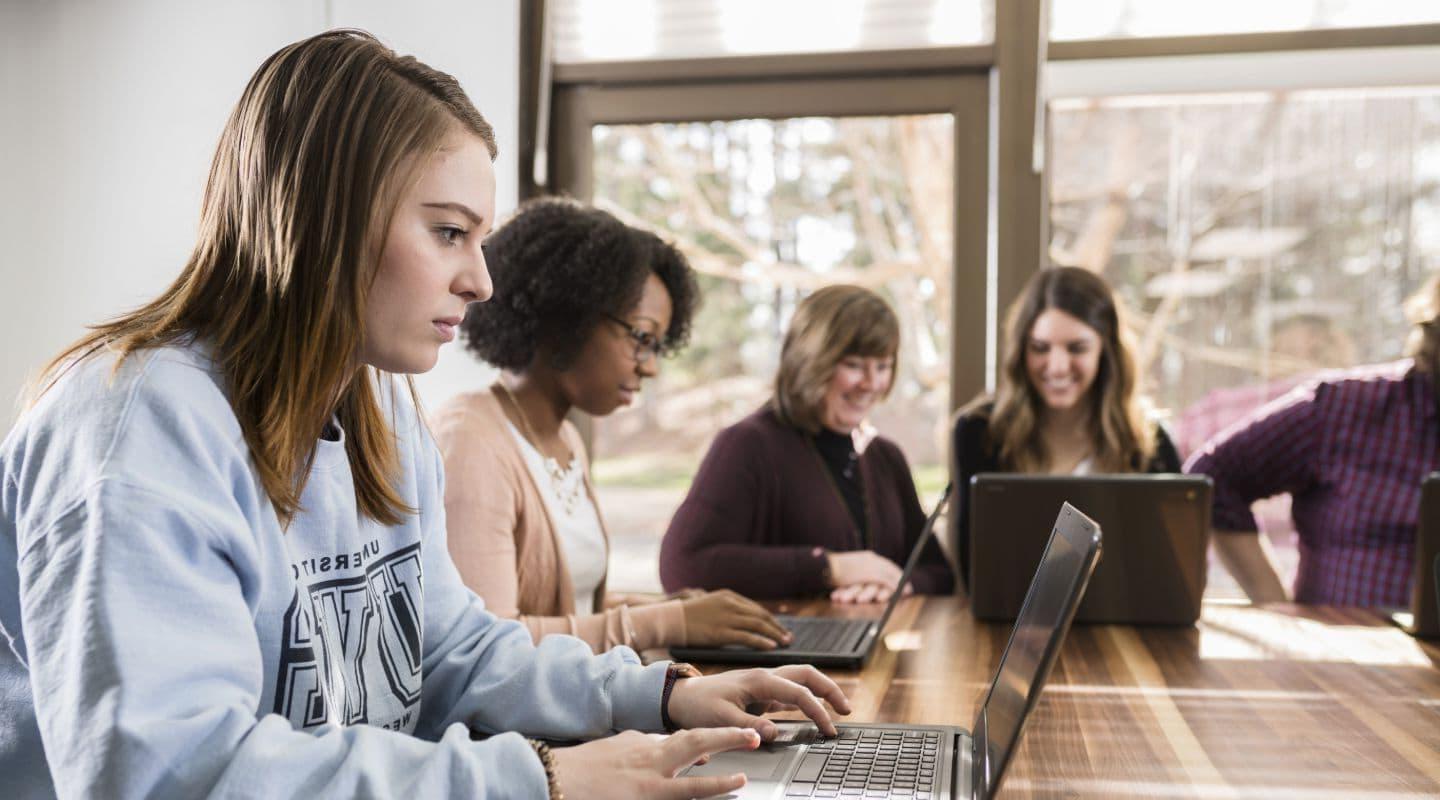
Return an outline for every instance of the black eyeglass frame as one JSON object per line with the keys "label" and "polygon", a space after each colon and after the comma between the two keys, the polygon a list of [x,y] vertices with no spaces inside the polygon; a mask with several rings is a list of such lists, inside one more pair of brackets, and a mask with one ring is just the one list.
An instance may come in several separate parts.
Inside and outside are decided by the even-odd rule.
{"label": "black eyeglass frame", "polygon": [[637,328],[625,320],[607,312],[602,312],[603,317],[621,326],[632,341],[635,347],[632,357],[637,363],[642,363],[652,357],[658,360],[670,357],[673,353],[665,344],[662,339],[649,332]]}

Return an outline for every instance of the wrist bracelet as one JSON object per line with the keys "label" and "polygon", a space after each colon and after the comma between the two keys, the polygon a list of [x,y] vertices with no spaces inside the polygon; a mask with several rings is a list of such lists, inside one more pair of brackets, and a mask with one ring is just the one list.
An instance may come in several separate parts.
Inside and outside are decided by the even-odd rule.
{"label": "wrist bracelet", "polygon": [[675,683],[681,679],[700,676],[701,672],[692,665],[686,663],[672,662],[667,670],[661,701],[661,720],[665,731],[674,732],[678,730],[668,712],[668,706]]}
{"label": "wrist bracelet", "polygon": [[564,795],[559,786],[554,754],[547,743],[530,738],[529,742],[539,759],[546,774],[549,800],[564,800]]}

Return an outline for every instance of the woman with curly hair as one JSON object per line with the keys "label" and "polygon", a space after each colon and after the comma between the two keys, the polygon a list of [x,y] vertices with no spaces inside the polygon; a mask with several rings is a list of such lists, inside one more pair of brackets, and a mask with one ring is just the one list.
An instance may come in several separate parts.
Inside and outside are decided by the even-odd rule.
{"label": "woman with curly hair", "polygon": [[505,372],[488,390],[458,397],[439,411],[434,424],[448,475],[446,502],[451,552],[464,580],[499,615],[520,618],[537,641],[549,633],[578,635],[599,652],[621,643],[639,649],[674,645],[713,646],[733,643],[768,649],[789,636],[765,609],[731,592],[689,592],[658,602],[606,593],[608,538],[595,498],[582,440],[566,416],[573,408],[599,418],[635,401],[643,381],[656,376],[661,357],[685,344],[698,294],[689,263],[676,249],[650,233],[627,226],[606,212],[560,198],[529,203],[485,242],[496,291],[494,302],[471,306],[461,327],[470,352]]}
{"label": "woman with curly hair", "polygon": [[963,578],[969,579],[969,479],[983,471],[1078,475],[1095,473],[1180,472],[1179,454],[1164,429],[1147,418],[1137,371],[1117,300],[1103,278],[1082,268],[1060,267],[1041,270],[1030,281],[1008,312],[1003,356],[996,394],[978,397],[957,414],[953,430],[954,473],[961,490],[952,520]]}
{"label": "woman with curly hair", "polygon": [[[785,336],[772,399],[757,411],[717,434],[685,499],[672,520],[661,547],[661,576],[666,587],[730,588],[752,597],[781,597],[828,592],[833,603],[885,602],[898,589],[903,563],[921,534],[925,517],[904,454],[893,441],[875,434],[866,422],[870,411],[891,392],[900,340],[899,321],[883,298],[861,286],[837,285],[819,289],[800,302]],[[952,570],[933,539],[912,574],[910,588],[921,593],[944,594],[953,588]]]}

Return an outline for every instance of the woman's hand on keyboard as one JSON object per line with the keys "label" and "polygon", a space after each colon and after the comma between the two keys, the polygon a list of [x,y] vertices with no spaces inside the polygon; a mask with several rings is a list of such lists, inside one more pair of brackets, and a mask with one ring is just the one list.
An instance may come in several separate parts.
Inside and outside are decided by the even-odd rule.
{"label": "woman's hand on keyboard", "polygon": [[554,749],[557,782],[564,797],[604,800],[677,800],[727,794],[745,785],[744,774],[675,777],[685,768],[708,759],[711,754],[738,749],[754,750],[762,741],[754,730],[731,727],[684,731],[668,736],[630,731],[572,747]]}
{"label": "woman's hand on keyboard", "polygon": [[759,650],[769,650],[791,641],[791,635],[771,614],[758,604],[730,590],[719,590],[697,594],[682,600],[685,630],[685,645],[693,647],[738,644]]}
{"label": "woman's hand on keyboard", "polygon": [[778,730],[774,722],[761,716],[770,711],[799,710],[812,720],[825,736],[835,736],[837,731],[821,699],[825,700],[839,714],[849,714],[851,709],[848,699],[835,682],[813,667],[806,665],[792,665],[771,669],[735,670],[715,675],[680,680],[675,683],[669,700],[668,713],[672,721],[680,728],[731,726],[753,728],[766,740],[773,739]]}

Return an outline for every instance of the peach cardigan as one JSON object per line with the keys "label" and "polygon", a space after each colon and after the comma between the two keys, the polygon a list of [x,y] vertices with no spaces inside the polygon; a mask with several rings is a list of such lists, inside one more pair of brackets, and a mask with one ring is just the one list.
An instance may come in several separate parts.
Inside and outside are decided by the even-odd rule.
{"label": "peach cardigan", "polygon": [[[622,643],[637,650],[685,643],[684,613],[679,599],[631,606],[621,598],[606,595],[604,579],[597,590],[593,607],[600,612],[577,617],[570,573],[545,504],[494,393],[489,390],[456,397],[432,415],[432,427],[445,464],[445,497],[449,550],[464,582],[484,600],[488,610],[497,615],[522,621],[536,641],[550,633],[570,634],[586,641],[598,653]],[[596,502],[585,449],[577,430],[567,420],[560,435],[585,466],[584,484],[592,503]],[[601,516],[601,527],[608,549],[609,537]]]}

